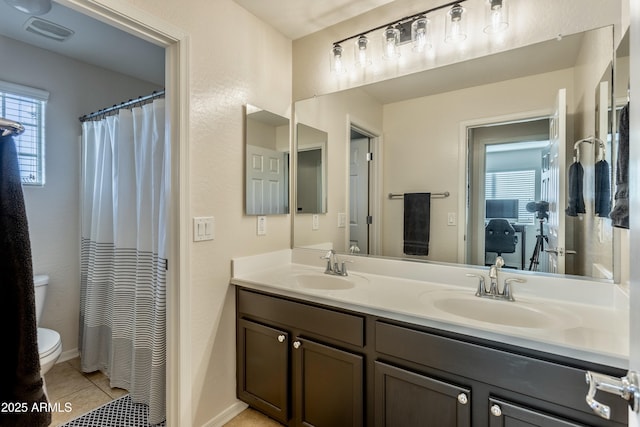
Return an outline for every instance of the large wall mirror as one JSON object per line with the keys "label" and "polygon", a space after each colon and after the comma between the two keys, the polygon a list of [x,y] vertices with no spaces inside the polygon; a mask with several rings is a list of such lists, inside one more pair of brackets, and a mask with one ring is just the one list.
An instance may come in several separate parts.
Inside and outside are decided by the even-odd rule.
{"label": "large wall mirror", "polygon": [[289,212],[289,178],[290,122],[288,118],[276,114],[252,105],[246,105],[245,126],[245,152],[246,156],[245,179],[245,211],[247,215],[285,214]]}
{"label": "large wall mirror", "polygon": [[[327,176],[330,191],[327,214],[322,216],[319,232],[309,233],[308,220],[294,217],[294,247],[330,247],[339,252],[478,265],[489,265],[499,253],[507,262],[507,267],[535,272],[568,274],[613,281],[616,268],[614,257],[615,235],[610,218],[594,214],[594,164],[603,157],[614,170],[616,138],[610,134],[616,123],[612,112],[613,98],[614,30],[612,25],[446,66],[297,102],[295,108],[296,119],[328,133]],[[428,255],[407,255],[404,239],[406,194],[430,193]],[[575,155],[574,142],[595,137],[604,140],[604,149],[594,142],[581,144],[580,161],[584,168],[584,197],[586,213],[575,216],[565,215],[568,201],[567,173]],[[507,250],[487,251],[486,230],[491,219],[503,219],[514,231],[514,240]],[[354,238],[354,211],[366,211],[365,237]],[[354,164],[361,163],[354,154],[364,151],[374,153],[356,175],[358,180],[365,180],[367,185],[354,185]],[[543,242],[535,267],[530,264],[541,233]],[[340,218],[348,218],[351,226],[340,223]],[[611,178],[611,197],[616,188]]]}

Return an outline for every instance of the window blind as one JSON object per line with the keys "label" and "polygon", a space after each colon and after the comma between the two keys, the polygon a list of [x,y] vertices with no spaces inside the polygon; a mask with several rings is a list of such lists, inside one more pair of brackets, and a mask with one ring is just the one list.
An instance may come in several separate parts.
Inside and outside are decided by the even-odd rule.
{"label": "window blind", "polygon": [[533,223],[535,214],[527,211],[526,206],[527,203],[535,200],[536,180],[536,170],[522,170],[518,171],[487,172],[485,176],[485,199],[518,199],[518,223]]}
{"label": "window blind", "polygon": [[0,116],[20,123],[24,126],[25,130],[21,135],[14,137],[17,150],[22,183],[30,185],[44,185],[45,179],[44,140],[45,121],[44,119],[46,102],[48,98],[48,92],[37,89],[5,82],[0,82]]}

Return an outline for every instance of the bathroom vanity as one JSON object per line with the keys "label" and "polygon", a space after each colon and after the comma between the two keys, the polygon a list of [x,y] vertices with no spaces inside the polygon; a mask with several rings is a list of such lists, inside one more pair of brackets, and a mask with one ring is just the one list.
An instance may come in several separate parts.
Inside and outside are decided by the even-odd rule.
{"label": "bathroom vanity", "polygon": [[[465,322],[448,317],[426,303],[427,298],[468,301],[459,294],[473,291],[473,286],[464,289],[434,283],[356,272],[345,278],[323,275],[323,269],[297,264],[273,266],[272,260],[245,268],[242,260],[234,263],[237,309],[237,353],[238,397],[253,407],[286,425],[345,426],[621,426],[627,424],[627,404],[622,399],[601,393],[596,396],[599,401],[611,407],[611,420],[606,420],[594,414],[584,400],[588,389],[584,375],[589,370],[620,377],[625,373],[624,358],[615,356],[615,345],[610,342],[604,351],[598,348],[597,337],[576,307],[573,318],[562,325],[529,324],[488,326],[483,320]],[[606,312],[594,313],[606,327],[619,319],[607,319]],[[493,311],[519,302],[515,290],[516,302],[494,301]],[[410,306],[422,300],[423,315]],[[578,348],[580,339],[595,349]],[[528,302],[523,289],[520,304]],[[409,265],[405,270],[426,267]],[[392,286],[386,295],[383,286]]]}

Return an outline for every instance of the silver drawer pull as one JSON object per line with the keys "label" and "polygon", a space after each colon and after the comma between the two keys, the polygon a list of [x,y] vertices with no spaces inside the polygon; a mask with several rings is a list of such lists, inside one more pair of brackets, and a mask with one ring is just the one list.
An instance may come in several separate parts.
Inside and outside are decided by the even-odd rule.
{"label": "silver drawer pull", "polygon": [[286,338],[284,334],[280,334],[277,338],[278,342],[282,343],[284,342]]}
{"label": "silver drawer pull", "polygon": [[611,413],[610,407],[599,402],[595,398],[597,390],[601,390],[605,392],[617,395],[628,401],[630,406],[635,412],[639,412],[640,406],[640,391],[638,387],[638,379],[636,373],[631,371],[625,377],[617,378],[602,374],[597,373],[590,371],[586,371],[586,381],[589,385],[589,389],[585,399],[590,408],[597,414],[603,418],[610,419]]}
{"label": "silver drawer pull", "polygon": [[458,393],[457,399],[460,404],[465,405],[468,403],[468,398],[466,394],[464,393],[460,393],[459,395]]}

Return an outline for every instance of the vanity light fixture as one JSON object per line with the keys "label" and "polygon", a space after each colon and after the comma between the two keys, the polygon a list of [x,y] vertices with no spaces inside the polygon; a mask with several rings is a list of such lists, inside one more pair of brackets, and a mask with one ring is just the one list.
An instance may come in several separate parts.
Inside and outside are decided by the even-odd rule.
{"label": "vanity light fixture", "polygon": [[[457,0],[381,25],[334,42],[331,51],[331,70],[337,74],[341,74],[347,71],[347,62],[351,63],[350,58],[345,62],[343,43],[354,38],[356,43],[350,44],[354,48],[353,63],[356,67],[363,68],[372,64],[372,52],[378,49],[373,49],[367,36],[371,33],[382,31],[382,58],[389,60],[395,60],[401,56],[401,46],[411,41],[413,52],[422,53],[432,48],[431,19],[429,15],[434,12],[448,8],[445,14],[445,42],[453,43],[462,41],[467,38],[467,23],[469,11],[460,5],[468,0]],[[506,30],[508,26],[508,0],[482,0],[487,3],[484,28],[484,32],[490,35]]]}
{"label": "vanity light fixture", "polygon": [[508,17],[508,0],[487,0],[486,5],[486,22],[484,32],[488,34],[495,34],[506,30],[509,26]]}
{"label": "vanity light fixture", "polygon": [[445,42],[459,42],[464,40],[467,38],[466,29],[466,19],[464,16],[465,10],[459,3],[455,3],[447,14],[447,18],[445,22]]}
{"label": "vanity light fixture", "polygon": [[357,67],[363,68],[368,66],[372,64],[370,50],[368,46],[370,40],[364,35],[360,35],[356,40],[354,50],[354,60]]}

